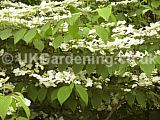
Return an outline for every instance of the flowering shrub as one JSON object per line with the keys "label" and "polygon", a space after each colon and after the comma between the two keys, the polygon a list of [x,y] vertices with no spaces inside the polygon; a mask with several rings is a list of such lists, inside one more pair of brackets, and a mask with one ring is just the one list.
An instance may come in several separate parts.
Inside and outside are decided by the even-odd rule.
{"label": "flowering shrub", "polygon": [[0,116],[2,120],[7,119],[25,120],[29,119],[60,120],[86,120],[90,119],[97,120],[113,120],[118,118],[118,120],[149,119],[154,120],[159,118],[157,112],[160,106],[160,97],[159,93],[160,77],[159,73],[160,67],[160,48],[159,44],[160,36],[160,4],[159,0],[134,0],[128,1],[86,0],[38,1],[25,0],[25,3],[19,2],[2,0],[0,3],[1,7],[0,12],[0,58]]}

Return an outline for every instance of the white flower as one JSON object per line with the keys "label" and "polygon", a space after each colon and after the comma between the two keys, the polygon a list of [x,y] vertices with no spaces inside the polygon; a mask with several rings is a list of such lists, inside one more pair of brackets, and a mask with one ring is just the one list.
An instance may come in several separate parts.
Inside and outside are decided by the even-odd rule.
{"label": "white flower", "polygon": [[126,24],[126,21],[118,21],[117,23],[118,27],[119,25],[123,25]]}
{"label": "white flower", "polygon": [[91,78],[87,78],[86,80],[87,82],[85,86],[88,87],[92,87],[93,83],[93,80]]}
{"label": "white flower", "polygon": [[4,72],[0,72],[0,76],[1,76],[5,77],[6,75],[6,73]]}
{"label": "white flower", "polygon": [[158,76],[156,76],[151,79],[153,80],[151,81],[156,82],[160,81],[160,77]]}
{"label": "white flower", "polygon": [[132,80],[137,81],[138,81],[138,76],[136,75],[132,75]]}
{"label": "white flower", "polygon": [[2,83],[0,81],[0,89],[2,87]]}
{"label": "white flower", "polygon": [[130,89],[124,89],[125,92],[130,92],[132,90]]}
{"label": "white flower", "polygon": [[55,74],[55,79],[57,80],[64,81],[65,80],[64,77],[63,73],[59,72]]}
{"label": "white flower", "polygon": [[133,84],[132,87],[132,88],[136,88],[137,86],[137,84]]}
{"label": "white flower", "polygon": [[29,99],[25,98],[24,97],[24,101],[26,106],[30,106],[31,105],[31,101]]}
{"label": "white flower", "polygon": [[1,49],[0,51],[0,55],[1,57],[4,53],[4,49]]}
{"label": "white flower", "polygon": [[8,109],[7,114],[8,115],[12,115],[13,112],[15,112],[14,108],[10,106]]}
{"label": "white flower", "polygon": [[89,34],[93,34],[97,32],[96,31],[95,29],[91,29],[93,30],[89,30]]}

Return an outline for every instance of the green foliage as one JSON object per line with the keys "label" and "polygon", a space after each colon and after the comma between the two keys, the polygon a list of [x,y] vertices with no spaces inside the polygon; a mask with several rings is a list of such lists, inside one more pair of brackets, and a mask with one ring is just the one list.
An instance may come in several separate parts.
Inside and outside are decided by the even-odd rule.
{"label": "green foliage", "polygon": [[12,102],[12,98],[8,96],[0,96],[0,109],[1,107],[0,112],[0,116],[2,120],[4,120],[6,116],[8,109]]}
{"label": "green foliage", "polygon": [[24,39],[24,40],[27,44],[32,42],[34,37],[35,37],[37,33],[37,29],[36,28],[32,28],[32,29],[28,31],[25,35],[23,39]]}
{"label": "green foliage", "polygon": [[14,34],[14,44],[18,43],[24,36],[27,30],[28,29],[21,28],[23,29],[21,29]]}
{"label": "green foliage", "polygon": [[75,85],[76,90],[78,94],[85,104],[87,107],[88,103],[88,94],[85,88],[81,85]]}
{"label": "green foliage", "polygon": [[6,29],[0,32],[0,37],[3,41],[4,40],[12,36],[12,29]]}
{"label": "green foliage", "polygon": [[112,7],[111,6],[107,6],[107,7],[99,9],[98,8],[98,12],[99,16],[100,16],[106,20],[107,22],[112,12]]}
{"label": "green foliage", "polygon": [[107,42],[109,39],[109,30],[106,29],[100,26],[97,26],[96,28],[96,32],[99,37],[105,42]]}
{"label": "green foliage", "polygon": [[[159,113],[160,99],[159,88],[160,80],[159,76],[160,70],[159,42],[160,34],[159,26],[160,14],[160,4],[159,0],[145,0],[136,2],[127,0],[126,4],[122,1],[118,0],[118,2],[113,1],[83,0],[79,2],[67,2],[62,0],[48,3],[44,1],[40,6],[40,0],[26,0],[20,1],[30,5],[30,6],[19,3],[16,5],[17,0],[14,3],[10,2],[4,4],[2,0],[0,13],[2,13],[0,23],[0,59],[0,90],[0,116],[2,120],[8,119],[12,120],[45,119],[60,119],[61,115],[66,120],[90,120],[88,119],[98,120],[109,119],[114,120],[118,118],[120,120],[154,119],[150,116],[156,116],[155,119],[159,118],[157,113]],[[73,57],[74,64],[68,64],[62,60],[62,64],[45,64],[39,60],[30,64],[23,63],[22,61],[17,60],[17,55],[21,52],[25,57],[25,53],[37,53],[42,54],[42,52],[47,53],[51,56],[65,56],[73,54],[82,56],[109,56],[111,59],[100,64],[85,64],[76,64]],[[4,53],[12,53],[13,60],[11,64],[4,64],[5,58]],[[25,97],[32,101],[29,109],[27,106]],[[14,111],[11,115],[7,114],[12,107]],[[17,10],[19,10],[17,16],[15,16]],[[146,114],[149,115],[148,119]]]}
{"label": "green foliage", "polygon": [[72,88],[69,86],[65,86],[61,87],[58,91],[57,95],[58,101],[59,101],[61,105],[68,99],[72,92]]}
{"label": "green foliage", "polygon": [[37,87],[36,88],[34,84],[30,84],[27,88],[28,96],[31,100],[35,102],[38,96],[38,92]]}

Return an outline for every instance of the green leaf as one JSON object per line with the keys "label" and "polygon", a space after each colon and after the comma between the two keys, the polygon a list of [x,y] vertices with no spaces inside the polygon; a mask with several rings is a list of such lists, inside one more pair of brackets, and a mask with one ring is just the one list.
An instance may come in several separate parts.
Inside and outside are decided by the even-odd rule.
{"label": "green leaf", "polygon": [[83,68],[84,66],[84,64],[80,63],[82,64],[73,64],[73,67],[72,68],[75,74],[79,73]]}
{"label": "green leaf", "polygon": [[[151,61],[150,61],[149,57],[144,57],[140,62],[140,66],[141,70],[145,72],[147,76],[150,76],[152,72],[155,68],[155,64]],[[151,62],[151,63],[150,64],[150,62]]]}
{"label": "green leaf", "polygon": [[73,37],[71,33],[66,33],[64,36],[64,42],[66,42],[66,43],[73,39]]}
{"label": "green leaf", "polygon": [[42,26],[40,33],[40,36],[43,38],[47,37],[48,35],[52,35],[52,31],[50,22],[46,23],[46,24]]}
{"label": "green leaf", "polygon": [[65,60],[66,59],[64,59],[60,61],[62,62],[57,65],[58,69],[58,70],[62,72],[62,71],[67,70],[65,69],[69,66],[68,65]]}
{"label": "green leaf", "polygon": [[60,21],[59,21],[55,27],[54,27],[52,31],[52,35],[53,35],[58,31],[60,27],[63,22],[63,20],[62,20]]}
{"label": "green leaf", "polygon": [[58,100],[59,101],[61,105],[69,98],[72,92],[72,90],[70,86],[64,86],[60,88],[57,94]]}
{"label": "green leaf", "polygon": [[38,94],[37,88],[36,88],[34,84],[30,84],[27,89],[28,96],[31,100],[35,102],[37,98]]}
{"label": "green leaf", "polygon": [[89,32],[90,29],[86,27],[83,29],[83,34],[84,36],[88,36]]}
{"label": "green leaf", "polygon": [[42,26],[41,31],[42,31],[46,32],[49,28],[50,30],[51,25],[49,21],[47,24],[46,22],[46,24]]}
{"label": "green leaf", "polygon": [[44,47],[44,41],[43,41],[40,39],[34,39],[33,42],[34,45],[36,49],[38,49],[41,53],[43,51]]}
{"label": "green leaf", "polygon": [[80,97],[82,99],[86,106],[88,105],[88,94],[85,88],[81,85],[75,85],[76,90]]}
{"label": "green leaf", "polygon": [[63,104],[68,106],[68,108],[70,108],[74,113],[77,107],[77,102],[76,97],[72,94],[69,98],[65,103],[66,104]]}
{"label": "green leaf", "polygon": [[109,31],[108,31],[104,28],[100,26],[96,26],[95,30],[96,28],[96,34],[105,42],[107,42],[109,38]]}
{"label": "green leaf", "polygon": [[12,36],[12,29],[6,29],[0,32],[0,37],[3,41],[4,40]]}
{"label": "green leaf", "polygon": [[67,21],[69,24],[70,25],[74,25],[77,20],[80,16],[80,13],[75,13],[74,15],[73,13],[71,17],[67,19]]}
{"label": "green leaf", "polygon": [[59,88],[55,88],[57,89],[53,89],[51,93],[51,101],[53,101],[57,99],[57,97],[58,99],[57,94],[59,90]]}
{"label": "green leaf", "polygon": [[91,74],[96,68],[96,64],[87,64],[86,66],[86,70],[88,74]]}
{"label": "green leaf", "polygon": [[136,99],[139,105],[143,108],[147,107],[146,106],[147,101],[146,96],[143,92],[139,91],[136,93]]}
{"label": "green leaf", "polygon": [[16,120],[29,120],[27,118],[23,117],[20,117],[16,118]]}
{"label": "green leaf", "polygon": [[18,82],[20,83],[17,83],[14,89],[14,92],[21,92],[23,88],[25,85],[26,84],[22,82]]}
{"label": "green leaf", "polygon": [[19,104],[24,110],[26,114],[27,118],[31,117],[30,116],[30,112],[29,108],[25,105],[24,98],[23,98],[20,96],[15,95],[15,99],[19,102]]}
{"label": "green leaf", "polygon": [[128,93],[125,97],[129,105],[132,107],[133,103],[134,105],[135,99],[137,97],[134,97],[136,96],[131,93]]}
{"label": "green leaf", "polygon": [[72,14],[77,13],[81,11],[76,7],[72,5],[69,5],[70,12],[71,12]]}
{"label": "green leaf", "polygon": [[25,35],[23,39],[24,39],[24,40],[27,44],[32,42],[32,41],[36,35],[37,33],[37,29],[35,28],[33,28],[29,30]]}
{"label": "green leaf", "polygon": [[75,25],[70,25],[68,28],[69,33],[71,34],[74,39],[78,39],[79,37],[79,33],[78,35],[79,31],[78,23],[73,24]]}
{"label": "green leaf", "polygon": [[47,92],[47,88],[45,87],[43,87],[39,89],[38,94],[38,99],[40,102],[41,104],[43,102],[46,97]]}
{"label": "green leaf", "polygon": [[152,1],[151,4],[151,6],[157,9],[160,5],[160,2],[158,1]]}
{"label": "green leaf", "polygon": [[21,29],[14,34],[14,44],[18,43],[24,36],[27,30],[28,29],[23,28]]}
{"label": "green leaf", "polygon": [[101,74],[103,78],[106,78],[108,75],[108,69],[106,65],[104,64],[97,64],[96,67],[96,71],[100,76]]}
{"label": "green leaf", "polygon": [[160,64],[160,56],[158,54],[155,58],[156,63]]}
{"label": "green leaf", "polygon": [[112,7],[111,6],[107,6],[107,7],[100,9],[98,9],[98,12],[99,16],[100,16],[106,20],[107,22],[112,12]]}
{"label": "green leaf", "polygon": [[112,66],[108,67],[108,70],[109,74],[114,74],[116,70],[117,72],[119,69],[119,65],[117,64],[113,64]]}
{"label": "green leaf", "polygon": [[12,98],[8,96],[0,96],[0,116],[2,119],[3,120],[5,119],[7,111],[8,111],[8,109],[12,102]]}
{"label": "green leaf", "polygon": [[54,48],[57,49],[59,46],[60,48],[61,43],[64,42],[64,38],[60,35],[58,36],[54,39],[52,43]]}
{"label": "green leaf", "polygon": [[120,75],[122,75],[126,72],[128,67],[128,63],[126,62],[127,63],[119,64],[119,70],[118,71]]}
{"label": "green leaf", "polygon": [[117,24],[117,20],[115,16],[113,15],[115,14],[111,14],[111,16],[110,16],[112,21],[116,23],[114,24]]}
{"label": "green leaf", "polygon": [[101,105],[103,97],[103,94],[101,90],[95,90],[97,91],[93,91],[91,101],[92,106],[95,108],[97,108]]}

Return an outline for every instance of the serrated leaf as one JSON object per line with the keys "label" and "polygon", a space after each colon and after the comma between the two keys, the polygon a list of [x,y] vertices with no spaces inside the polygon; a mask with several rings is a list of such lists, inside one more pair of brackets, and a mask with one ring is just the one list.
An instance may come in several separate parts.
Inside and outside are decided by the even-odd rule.
{"label": "serrated leaf", "polygon": [[80,97],[82,99],[86,106],[88,105],[88,94],[86,89],[81,85],[75,85],[76,90]]}
{"label": "serrated leaf", "polygon": [[67,19],[67,21],[69,24],[70,25],[76,24],[75,23],[78,19],[80,17],[80,13],[75,13],[74,15],[73,13],[71,17]]}
{"label": "serrated leaf", "polygon": [[31,100],[35,102],[37,98],[38,94],[38,91],[34,84],[30,84],[27,89],[28,96]]}
{"label": "serrated leaf", "polygon": [[67,32],[64,36],[64,42],[66,42],[66,43],[73,39],[73,38],[72,34],[68,33]]}
{"label": "serrated leaf", "polygon": [[86,27],[83,29],[83,34],[84,36],[88,36],[89,32],[90,29]]}
{"label": "serrated leaf", "polygon": [[64,38],[60,35],[58,36],[54,39],[52,43],[54,48],[57,49],[59,47],[61,47],[59,46],[63,43],[61,42],[64,42]]}
{"label": "serrated leaf", "polygon": [[35,28],[30,29],[28,32],[27,32],[23,38],[24,40],[27,44],[32,42],[32,41],[36,35],[37,33],[37,29]]}
{"label": "serrated leaf", "polygon": [[47,93],[47,88],[45,87],[43,87],[39,89],[38,92],[38,99],[40,102],[41,104],[43,102],[46,97]]}
{"label": "serrated leaf", "polygon": [[87,64],[86,66],[86,70],[88,74],[90,74],[96,69],[96,65],[94,64]]}
{"label": "serrated leaf", "polygon": [[50,22],[46,23],[46,24],[42,26],[41,31],[42,31],[46,32],[51,26]]}
{"label": "serrated leaf", "polygon": [[153,63],[149,63],[151,62],[149,58],[147,57],[143,58],[140,62],[140,66],[141,70],[145,72],[147,76],[150,76],[152,72],[155,68],[155,64],[152,62]]}
{"label": "serrated leaf", "polygon": [[24,98],[23,98],[19,96],[15,95],[15,99],[19,102],[19,104],[24,110],[28,119],[29,119],[30,115],[30,111],[28,107],[25,105]]}
{"label": "serrated leaf", "polygon": [[58,100],[59,101],[61,105],[69,98],[72,92],[72,90],[70,86],[64,86],[59,89],[57,94]]}
{"label": "serrated leaf", "polygon": [[156,63],[160,64],[160,56],[159,55],[155,57],[155,59]]}
{"label": "serrated leaf", "polygon": [[96,90],[98,91],[93,92],[92,94],[91,103],[94,108],[97,108],[101,105],[103,97],[102,91]]}
{"label": "serrated leaf", "polygon": [[25,85],[23,82],[20,82],[16,84],[14,90],[14,92],[21,92],[23,88]]}
{"label": "serrated leaf", "polygon": [[107,66],[104,65],[106,64],[97,64],[96,67],[96,71],[99,75],[103,75],[101,76],[105,78],[108,76],[108,70]]}
{"label": "serrated leaf", "polygon": [[6,116],[8,109],[12,102],[12,98],[8,96],[0,96],[0,116],[2,120],[4,120]]}
{"label": "serrated leaf", "polygon": [[147,107],[146,106],[147,101],[146,96],[143,92],[139,91],[136,93],[136,99],[139,105],[143,108]]}
{"label": "serrated leaf", "polygon": [[119,65],[117,64],[113,64],[112,66],[108,67],[108,70],[109,74],[114,74],[116,70],[117,72],[119,69]]}
{"label": "serrated leaf", "polygon": [[46,23],[46,24],[42,26],[40,33],[40,36],[43,38],[47,37],[48,35],[52,35],[52,31],[50,22]]}
{"label": "serrated leaf", "polygon": [[98,12],[99,16],[100,16],[106,20],[107,22],[112,12],[112,7],[111,6],[107,6],[107,7],[100,9],[98,9]]}
{"label": "serrated leaf", "polygon": [[127,62],[123,64],[119,64],[118,67],[119,67],[118,70],[119,74],[122,75],[126,72],[128,67],[128,63]]}
{"label": "serrated leaf", "polygon": [[104,28],[100,26],[96,26],[95,30],[96,28],[96,34],[105,42],[107,42],[109,38],[109,32]]}
{"label": "serrated leaf", "polygon": [[77,102],[76,97],[72,94],[66,102],[65,105],[69,106],[67,107],[70,108],[74,113],[77,107]]}
{"label": "serrated leaf", "polygon": [[58,31],[60,27],[63,22],[63,20],[62,20],[60,21],[59,21],[55,27],[54,27],[52,31],[52,35],[53,35]]}
{"label": "serrated leaf", "polygon": [[34,47],[40,51],[41,53],[43,51],[44,47],[44,41],[43,41],[40,39],[34,39],[33,41]]}
{"label": "serrated leaf", "polygon": [[79,33],[78,35],[79,31],[79,28],[77,23],[73,24],[75,25],[70,25],[68,28],[69,33],[71,34],[74,39],[78,39],[79,37]]}
{"label": "serrated leaf", "polygon": [[12,29],[6,29],[0,32],[0,37],[3,41],[4,40],[12,36]]}
{"label": "serrated leaf", "polygon": [[73,64],[72,68],[75,74],[79,73],[83,68],[84,66],[84,64],[80,63],[82,64]]}
{"label": "serrated leaf", "polygon": [[53,101],[57,99],[57,97],[58,99],[57,94],[59,90],[59,88],[55,88],[57,89],[53,89],[51,93],[51,101]]}
{"label": "serrated leaf", "polygon": [[132,107],[133,103],[134,105],[135,99],[137,97],[134,97],[136,96],[131,93],[128,93],[125,97],[129,105]]}
{"label": "serrated leaf", "polygon": [[27,30],[28,29],[23,28],[21,29],[14,34],[14,44],[18,43],[24,36]]}

